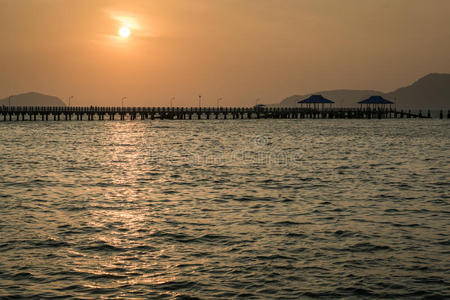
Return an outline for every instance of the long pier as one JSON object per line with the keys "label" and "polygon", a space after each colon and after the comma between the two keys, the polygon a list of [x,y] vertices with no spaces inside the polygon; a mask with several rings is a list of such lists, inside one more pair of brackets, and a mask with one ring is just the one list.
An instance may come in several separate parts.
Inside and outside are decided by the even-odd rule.
{"label": "long pier", "polygon": [[[99,107],[95,106],[83,107],[45,107],[23,106],[0,106],[0,121],[64,121],[75,120],[79,121],[86,120],[145,120],[149,119],[188,120],[203,119],[207,120],[218,119],[377,119],[400,118],[432,118],[429,109],[425,115],[421,111],[417,113],[412,113],[411,110],[407,111],[391,109],[381,109],[335,108],[328,108],[320,109],[295,107],[291,108],[277,107],[172,107]],[[450,118],[450,111],[447,111],[447,118]],[[444,117],[441,110],[440,119]]]}

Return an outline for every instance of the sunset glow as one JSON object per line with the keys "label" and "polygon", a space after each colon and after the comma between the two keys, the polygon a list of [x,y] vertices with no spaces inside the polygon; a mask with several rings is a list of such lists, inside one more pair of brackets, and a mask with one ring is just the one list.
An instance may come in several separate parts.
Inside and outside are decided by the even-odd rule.
{"label": "sunset glow", "polygon": [[449,253],[450,239],[450,17],[450,0],[16,0],[0,0],[0,298],[62,298],[225,299],[396,298],[450,299]]}
{"label": "sunset glow", "polygon": [[[338,1],[285,0],[283,6],[272,0],[246,1],[231,0],[223,1],[196,0],[192,1],[128,1],[108,0],[72,1],[70,11],[59,1],[36,0],[32,1],[9,1],[0,11],[2,46],[0,52],[2,59],[2,71],[0,77],[1,98],[24,91],[34,90],[53,95],[71,95],[76,93],[77,105],[91,105],[94,98],[98,105],[109,105],[127,95],[137,106],[169,106],[171,97],[176,97],[176,105],[185,106],[198,105],[198,94],[202,94],[202,105],[215,106],[218,98],[223,98],[222,105],[241,106],[253,106],[258,97],[261,104],[279,103],[291,95],[304,95],[319,91],[339,89],[375,90],[389,92],[406,85],[431,72],[446,73],[450,67],[450,28],[447,16],[450,6],[450,1],[442,0],[440,5],[426,5],[424,1],[350,0],[345,5]],[[58,26],[54,26],[54,20],[58,20]],[[41,17],[36,11],[44,13]]]}
{"label": "sunset glow", "polygon": [[124,38],[130,37],[129,36],[131,32],[129,28],[127,27],[122,27],[121,29],[120,27],[119,34],[120,36]]}

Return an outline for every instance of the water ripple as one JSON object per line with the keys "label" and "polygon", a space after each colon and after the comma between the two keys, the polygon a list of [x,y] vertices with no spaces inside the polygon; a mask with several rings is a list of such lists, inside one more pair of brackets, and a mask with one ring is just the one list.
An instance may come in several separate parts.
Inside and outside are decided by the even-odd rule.
{"label": "water ripple", "polygon": [[449,255],[450,251],[449,221],[450,127],[445,120],[406,120],[288,120],[108,122],[4,122],[0,135],[0,298],[172,298],[176,299],[243,298],[256,299],[361,298],[450,299]]}

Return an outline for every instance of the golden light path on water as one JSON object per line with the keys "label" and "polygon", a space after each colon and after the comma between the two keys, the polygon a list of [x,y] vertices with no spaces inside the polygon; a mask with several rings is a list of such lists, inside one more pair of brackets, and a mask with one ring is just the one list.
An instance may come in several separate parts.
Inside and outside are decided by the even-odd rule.
{"label": "golden light path on water", "polygon": [[[124,124],[116,124],[111,129],[108,141],[110,149],[110,156],[104,159],[109,162],[104,166],[105,170],[112,169],[116,171],[111,173],[111,179],[112,185],[118,187],[104,194],[105,202],[96,204],[106,209],[110,208],[112,203],[116,203],[118,211],[100,210],[94,216],[90,225],[94,227],[102,226],[102,224],[113,224],[121,227],[121,230],[113,235],[99,235],[94,238],[97,240],[121,249],[136,248],[142,247],[144,251],[138,253],[132,256],[115,256],[105,260],[103,256],[97,256],[93,259],[98,260],[99,266],[96,274],[100,277],[115,276],[115,273],[101,272],[106,269],[125,268],[131,275],[135,270],[150,269],[159,264],[159,257],[164,256],[167,249],[152,251],[151,255],[147,256],[145,244],[139,240],[143,232],[151,234],[158,230],[153,226],[145,227],[151,217],[147,209],[137,204],[146,196],[150,202],[152,189],[137,189],[130,187],[137,183],[141,165],[146,165],[147,161],[145,154],[134,151],[136,145],[145,149],[148,144],[147,131],[143,127],[131,122]],[[158,285],[177,280],[175,276],[169,275],[165,272],[153,273],[145,274],[131,279],[125,278],[116,282],[117,289],[123,285],[143,285],[147,284]],[[92,288],[112,288],[107,284],[103,285],[93,285]],[[165,264],[161,269],[170,270],[175,264]],[[147,257],[147,262],[142,263],[142,256]],[[176,296],[177,292],[172,294]]]}

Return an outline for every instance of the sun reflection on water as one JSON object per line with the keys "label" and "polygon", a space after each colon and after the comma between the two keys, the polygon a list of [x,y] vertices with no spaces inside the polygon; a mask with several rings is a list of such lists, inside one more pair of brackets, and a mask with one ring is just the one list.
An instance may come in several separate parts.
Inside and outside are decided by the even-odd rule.
{"label": "sun reflection on water", "polygon": [[[161,249],[147,245],[155,243],[149,241],[152,235],[160,231],[157,227],[159,225],[152,219],[154,213],[149,205],[152,195],[152,186],[142,186],[143,170],[150,168],[147,160],[149,139],[147,123],[129,122],[113,122],[107,125],[108,134],[106,139],[100,142],[105,150],[105,155],[102,159],[103,179],[111,184],[103,186],[103,197],[90,204],[89,220],[86,225],[99,230],[91,238],[97,242],[100,251],[103,247],[111,252],[107,255],[95,255],[88,258],[96,263],[89,263],[85,265],[97,265],[96,269],[84,270],[98,277],[115,278],[114,283],[110,281],[103,283],[99,281],[88,287],[95,288],[104,288],[119,287],[123,285],[160,285],[177,280],[177,276],[167,271],[175,267],[166,260],[159,259],[167,256],[167,250],[176,251],[167,245]],[[127,274],[132,274],[131,279],[121,277],[125,269]],[[162,271],[155,272],[158,268]]]}

